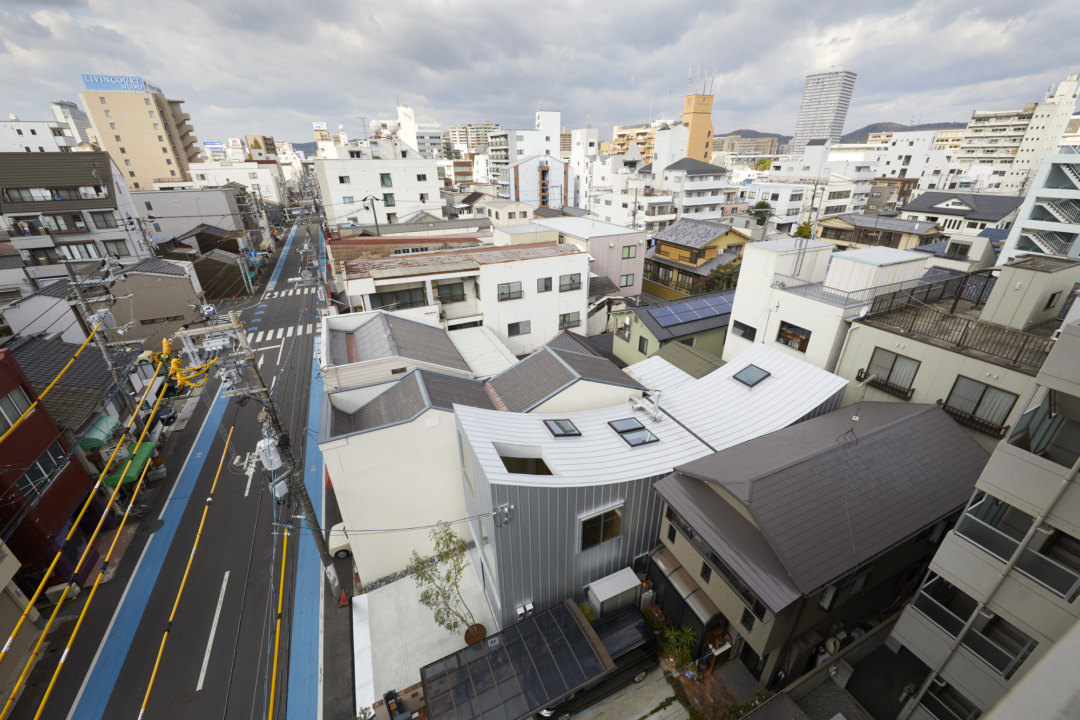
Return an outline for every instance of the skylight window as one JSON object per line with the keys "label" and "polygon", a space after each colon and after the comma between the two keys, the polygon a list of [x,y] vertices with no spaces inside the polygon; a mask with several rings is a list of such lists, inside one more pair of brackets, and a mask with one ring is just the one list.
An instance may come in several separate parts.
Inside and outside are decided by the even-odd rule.
{"label": "skylight window", "polygon": [[570,420],[563,419],[561,420],[545,420],[544,423],[554,437],[574,437],[581,436],[581,432],[576,427]]}
{"label": "skylight window", "polygon": [[659,441],[659,439],[647,429],[644,426],[641,422],[634,418],[629,418],[621,420],[613,421],[607,423],[632,447],[634,447]]}
{"label": "skylight window", "polygon": [[749,365],[733,376],[735,379],[752,388],[770,376],[770,373],[754,365]]}

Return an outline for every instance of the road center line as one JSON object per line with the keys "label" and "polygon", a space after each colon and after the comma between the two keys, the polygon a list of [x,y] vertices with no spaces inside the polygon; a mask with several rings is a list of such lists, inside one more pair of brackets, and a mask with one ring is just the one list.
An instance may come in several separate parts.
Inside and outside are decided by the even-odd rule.
{"label": "road center line", "polygon": [[226,571],[224,577],[220,592],[216,610],[212,624],[196,691],[201,691],[203,687],[212,647],[222,607],[230,571]]}

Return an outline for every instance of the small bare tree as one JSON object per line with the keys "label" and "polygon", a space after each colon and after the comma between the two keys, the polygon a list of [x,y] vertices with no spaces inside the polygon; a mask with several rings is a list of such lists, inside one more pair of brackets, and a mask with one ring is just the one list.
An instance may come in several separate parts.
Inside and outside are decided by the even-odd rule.
{"label": "small bare tree", "polygon": [[469,566],[466,541],[456,534],[449,523],[443,522],[430,530],[430,536],[434,543],[435,553],[432,558],[424,559],[414,550],[408,568],[418,588],[422,588],[421,602],[432,610],[437,624],[452,633],[470,629],[477,623],[461,594],[460,587],[465,569]]}

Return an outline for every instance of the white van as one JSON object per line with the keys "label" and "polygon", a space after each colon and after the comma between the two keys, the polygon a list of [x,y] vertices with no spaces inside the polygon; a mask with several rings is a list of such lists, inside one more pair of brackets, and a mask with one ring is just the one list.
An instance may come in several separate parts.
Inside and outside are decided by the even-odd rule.
{"label": "white van", "polygon": [[345,527],[345,523],[341,522],[331,527],[328,543],[330,554],[339,559],[344,559],[351,556],[351,547]]}

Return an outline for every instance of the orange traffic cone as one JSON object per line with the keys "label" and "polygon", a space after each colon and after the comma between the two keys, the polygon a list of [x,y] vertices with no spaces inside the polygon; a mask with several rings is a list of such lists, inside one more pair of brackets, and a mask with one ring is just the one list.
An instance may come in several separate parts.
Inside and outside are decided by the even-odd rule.
{"label": "orange traffic cone", "polygon": [[339,608],[343,608],[349,605],[349,601],[346,594],[346,590],[343,588],[341,592],[341,597],[339,603]]}

